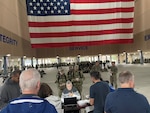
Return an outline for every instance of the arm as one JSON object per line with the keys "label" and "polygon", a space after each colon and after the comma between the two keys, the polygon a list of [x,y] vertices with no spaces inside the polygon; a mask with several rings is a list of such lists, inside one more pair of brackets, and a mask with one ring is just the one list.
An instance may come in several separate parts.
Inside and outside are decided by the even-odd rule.
{"label": "arm", "polygon": [[91,106],[94,105],[94,98],[90,98],[90,104]]}
{"label": "arm", "polygon": [[61,102],[64,103],[65,94],[63,93],[62,92],[61,98]]}
{"label": "arm", "polygon": [[0,97],[2,102],[4,103],[8,103],[9,101],[7,89],[9,89],[7,87],[3,87],[3,89],[1,91],[1,97]]}
{"label": "arm", "polygon": [[78,91],[76,91],[75,93],[74,91],[73,97],[76,97],[78,101],[79,100],[81,99],[81,97]]}
{"label": "arm", "polygon": [[90,105],[94,105],[94,100],[95,94],[95,90],[92,88],[95,88],[91,86],[90,89]]}

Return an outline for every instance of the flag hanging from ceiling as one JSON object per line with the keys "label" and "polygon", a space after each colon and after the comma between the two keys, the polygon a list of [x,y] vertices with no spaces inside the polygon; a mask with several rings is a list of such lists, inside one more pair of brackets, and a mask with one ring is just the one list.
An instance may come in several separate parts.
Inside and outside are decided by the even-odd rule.
{"label": "flag hanging from ceiling", "polygon": [[110,44],[129,43],[133,42],[133,28],[134,6],[134,0],[26,0],[28,20],[29,30],[32,48],[56,47],[77,46],[87,46],[105,44]]}

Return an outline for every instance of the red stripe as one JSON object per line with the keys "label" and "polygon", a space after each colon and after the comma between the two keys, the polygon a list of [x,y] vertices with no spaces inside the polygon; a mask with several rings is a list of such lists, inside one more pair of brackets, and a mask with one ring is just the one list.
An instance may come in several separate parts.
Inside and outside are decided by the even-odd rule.
{"label": "red stripe", "polygon": [[124,18],[119,18],[121,19],[115,19],[101,20],[97,20],[83,21],[73,21],[59,22],[31,22],[27,23],[29,24],[29,27],[52,27],[67,26],[75,26],[90,25],[95,25],[108,24],[123,23],[132,23],[133,22],[133,18],[126,18],[128,19]]}
{"label": "red stripe", "polygon": [[101,3],[114,2],[130,2],[131,1],[131,2],[135,0],[71,0],[70,2],[73,3]]}
{"label": "red stripe", "polygon": [[118,13],[123,12],[121,13],[128,12],[133,12],[134,10],[134,8],[132,7],[128,8],[117,8],[103,9],[97,9],[93,10],[95,9],[91,10],[93,9],[85,10],[71,10],[71,14],[79,15],[86,14],[105,14],[114,13]]}
{"label": "red stripe", "polygon": [[59,38],[63,37],[67,37],[80,36],[89,36],[100,35],[111,34],[126,33],[132,33],[133,31],[132,27],[131,29],[120,29],[106,30],[92,31],[88,31],[74,32],[67,32],[59,33],[61,32],[51,33],[30,33],[30,37],[33,38],[48,38],[61,37]]}
{"label": "red stripe", "polygon": [[113,39],[115,40],[109,40],[97,41],[83,42],[79,42],[65,43],[52,43],[38,44],[32,44],[32,48],[42,48],[57,47],[61,47],[76,46],[90,46],[97,45],[112,44],[122,44],[129,43],[133,43],[133,39],[115,39],[117,40]]}

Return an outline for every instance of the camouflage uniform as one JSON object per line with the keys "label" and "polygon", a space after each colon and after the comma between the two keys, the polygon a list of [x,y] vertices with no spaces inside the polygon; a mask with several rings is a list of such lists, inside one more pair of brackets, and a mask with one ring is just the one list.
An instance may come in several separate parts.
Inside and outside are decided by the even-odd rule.
{"label": "camouflage uniform", "polygon": [[59,93],[60,98],[63,91],[65,88],[66,83],[67,79],[66,75],[64,74],[60,75],[62,74],[58,74],[57,78],[58,77],[57,79],[59,92]]}
{"label": "camouflage uniform", "polygon": [[74,86],[75,87],[76,87],[80,94],[82,93],[82,89],[83,81],[85,78],[82,72],[80,71],[74,71],[73,76],[74,77],[72,81]]}
{"label": "camouflage uniform", "polygon": [[115,65],[110,67],[111,73],[112,75],[110,77],[110,82],[112,85],[113,86],[114,84],[116,89],[117,87],[117,75],[118,69]]}
{"label": "camouflage uniform", "polygon": [[[102,72],[102,69],[100,65],[96,65],[96,64],[92,67],[91,71],[96,71],[100,73],[101,70]],[[101,79],[101,76],[100,77]]]}
{"label": "camouflage uniform", "polygon": [[67,80],[72,81],[74,72],[72,65],[71,67],[70,65],[69,70],[67,74]]}

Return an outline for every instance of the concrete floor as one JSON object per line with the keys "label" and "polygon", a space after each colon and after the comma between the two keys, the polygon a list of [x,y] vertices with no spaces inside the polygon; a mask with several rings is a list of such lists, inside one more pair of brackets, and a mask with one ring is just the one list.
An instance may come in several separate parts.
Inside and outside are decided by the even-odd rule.
{"label": "concrete floor", "polygon": [[[118,65],[119,72],[126,70],[128,70],[132,72],[135,76],[135,90],[140,93],[146,96],[149,102],[150,102],[150,95],[149,91],[150,87],[150,64],[138,65],[133,65],[130,64],[126,65]],[[44,69],[47,74],[45,75],[44,76],[41,80],[43,82],[44,82],[48,83],[53,90],[54,94],[54,95],[58,95],[58,91],[57,86],[55,83],[56,78],[57,70],[56,68],[46,68],[48,69]],[[92,84],[92,82],[91,82],[89,74],[84,74],[86,79],[85,80],[83,86],[82,96],[84,99],[85,95],[88,95],[89,93],[89,88]],[[103,72],[102,75],[103,79],[105,80],[109,80],[109,73],[107,72]],[[66,73],[67,73],[68,67],[63,67]],[[2,85],[1,80],[0,81],[0,85]],[[118,85],[119,87],[119,84]]]}

